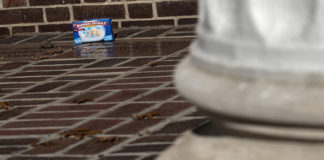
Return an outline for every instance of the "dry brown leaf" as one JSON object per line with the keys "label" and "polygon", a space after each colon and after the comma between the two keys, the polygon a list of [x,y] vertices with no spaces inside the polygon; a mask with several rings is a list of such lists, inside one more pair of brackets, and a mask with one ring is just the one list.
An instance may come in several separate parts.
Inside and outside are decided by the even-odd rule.
{"label": "dry brown leaf", "polygon": [[32,145],[30,146],[37,147],[38,143],[37,145],[38,142],[37,141],[34,141],[30,144]]}
{"label": "dry brown leaf", "polygon": [[81,104],[84,103],[89,102],[93,102],[94,100],[95,99],[88,97],[84,97],[86,98],[80,98],[73,101],[75,103]]}
{"label": "dry brown leaf", "polygon": [[111,142],[116,143],[120,142],[120,138],[118,137],[99,137],[98,139],[97,137],[97,142],[100,143],[104,143]]}
{"label": "dry brown leaf", "polygon": [[56,141],[52,140],[53,141],[48,141],[40,143],[36,142],[38,141],[33,141],[31,144],[31,146],[36,147],[40,145],[41,146],[49,147],[55,145],[60,144]]}
{"label": "dry brown leaf", "polygon": [[150,113],[140,114],[142,115],[137,115],[136,119],[137,118],[139,120],[141,120],[145,118],[150,119],[151,119],[156,116],[157,116],[161,115],[157,112],[148,112]]}
{"label": "dry brown leaf", "polygon": [[9,103],[5,102],[0,102],[0,109],[8,110],[11,106],[12,107]]}
{"label": "dry brown leaf", "polygon": [[46,142],[45,142],[38,144],[44,146],[48,147],[59,144],[57,141],[48,141]]}
{"label": "dry brown leaf", "polygon": [[86,128],[80,128],[78,129],[69,131],[61,133],[60,136],[60,138],[68,138],[72,136],[78,140],[85,138],[83,137],[85,136],[99,134],[100,132],[101,131],[90,130]]}
{"label": "dry brown leaf", "polygon": [[40,57],[35,57],[34,60],[38,60],[49,59],[51,57],[47,56],[38,56]]}
{"label": "dry brown leaf", "polygon": [[148,63],[147,66],[153,67],[157,67],[158,63],[157,65],[157,62],[150,62],[152,63]]}

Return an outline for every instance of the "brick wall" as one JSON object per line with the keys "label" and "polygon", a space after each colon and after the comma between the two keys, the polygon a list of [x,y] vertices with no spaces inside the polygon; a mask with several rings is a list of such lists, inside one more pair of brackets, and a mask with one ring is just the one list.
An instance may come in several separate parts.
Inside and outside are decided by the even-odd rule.
{"label": "brick wall", "polygon": [[197,23],[197,0],[0,0],[0,36],[6,36],[18,33],[23,33],[27,32],[32,33],[36,33],[60,31],[71,31],[71,22],[78,20],[93,18],[102,18],[109,17],[113,19],[113,24],[114,28],[134,27],[140,27],[166,25],[173,26]]}

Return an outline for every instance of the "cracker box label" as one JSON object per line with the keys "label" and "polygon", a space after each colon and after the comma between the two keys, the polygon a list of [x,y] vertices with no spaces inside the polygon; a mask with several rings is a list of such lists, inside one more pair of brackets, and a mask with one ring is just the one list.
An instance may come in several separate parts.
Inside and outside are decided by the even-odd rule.
{"label": "cracker box label", "polygon": [[86,42],[105,41],[110,41],[114,40],[111,24],[111,20],[109,18],[105,19],[91,19],[82,21],[74,22],[72,23],[74,39],[75,44],[81,44]]}

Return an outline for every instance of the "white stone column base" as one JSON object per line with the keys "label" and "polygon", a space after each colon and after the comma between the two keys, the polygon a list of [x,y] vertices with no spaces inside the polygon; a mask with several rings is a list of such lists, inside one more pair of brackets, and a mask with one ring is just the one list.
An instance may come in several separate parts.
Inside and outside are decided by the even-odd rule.
{"label": "white stone column base", "polygon": [[172,147],[171,147],[156,160],[324,160],[324,147],[323,143],[308,143],[285,141],[281,141],[250,139],[246,139],[242,138],[221,136],[217,137],[204,137],[196,135],[189,131],[179,138]]}

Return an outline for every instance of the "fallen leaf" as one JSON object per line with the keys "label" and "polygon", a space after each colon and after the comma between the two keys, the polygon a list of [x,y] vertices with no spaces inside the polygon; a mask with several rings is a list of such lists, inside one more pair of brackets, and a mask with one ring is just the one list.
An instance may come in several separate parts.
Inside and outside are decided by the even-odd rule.
{"label": "fallen leaf", "polygon": [[120,139],[119,137],[99,137],[98,139],[97,137],[97,142],[100,143],[105,143],[110,142],[117,143],[121,140]]}
{"label": "fallen leaf", "polygon": [[72,136],[78,140],[82,139],[85,137],[83,136],[94,135],[100,133],[100,131],[90,130],[86,128],[80,128],[78,129],[69,131],[61,133],[60,135],[60,139],[63,138],[68,138]]}
{"label": "fallen leaf", "polygon": [[53,141],[48,141],[40,143],[36,142],[38,141],[33,141],[31,144],[31,146],[36,147],[40,145],[43,146],[48,147],[59,144],[57,141],[51,140]]}
{"label": "fallen leaf", "polygon": [[13,106],[6,102],[0,102],[0,109],[3,108],[1,109],[7,110],[11,107]]}
{"label": "fallen leaf", "polygon": [[38,144],[37,145],[38,142],[37,141],[33,141],[31,144],[32,147],[36,147]]}
{"label": "fallen leaf", "polygon": [[38,145],[46,146],[47,147],[59,144],[57,141],[48,141],[46,142],[41,143]]}
{"label": "fallen leaf", "polygon": [[145,118],[150,119],[151,119],[156,116],[157,116],[161,115],[157,112],[148,112],[150,113],[140,114],[142,115],[137,115],[136,119],[137,118],[139,120],[141,120]]}
{"label": "fallen leaf", "polygon": [[47,56],[38,56],[40,57],[35,57],[34,60],[38,60],[49,59],[51,57]]}
{"label": "fallen leaf", "polygon": [[73,101],[75,103],[81,104],[84,103],[88,102],[92,102],[95,100],[93,98],[87,97],[85,98],[80,98]]}
{"label": "fallen leaf", "polygon": [[149,65],[147,66],[153,67],[157,67],[158,63],[157,65],[157,62],[152,62],[146,65]]}

